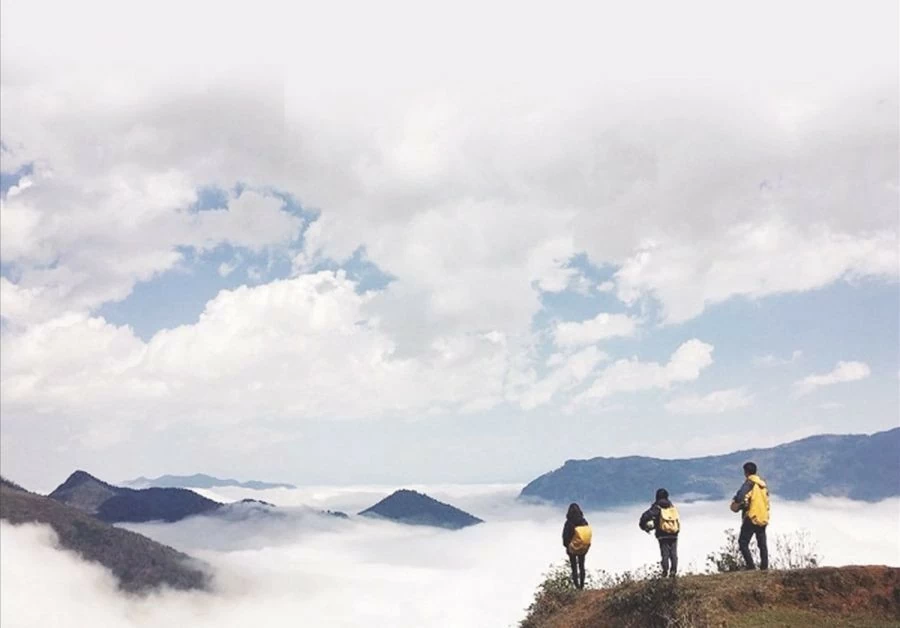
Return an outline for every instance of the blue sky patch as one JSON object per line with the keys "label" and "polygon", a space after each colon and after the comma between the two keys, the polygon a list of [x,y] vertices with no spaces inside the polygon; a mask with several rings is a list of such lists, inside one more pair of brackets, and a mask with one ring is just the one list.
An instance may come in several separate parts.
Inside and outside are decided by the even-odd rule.
{"label": "blue sky patch", "polygon": [[0,194],[5,196],[11,187],[18,184],[22,177],[30,176],[33,172],[33,164],[28,163],[22,166],[17,170],[13,172],[4,171],[0,171]]}

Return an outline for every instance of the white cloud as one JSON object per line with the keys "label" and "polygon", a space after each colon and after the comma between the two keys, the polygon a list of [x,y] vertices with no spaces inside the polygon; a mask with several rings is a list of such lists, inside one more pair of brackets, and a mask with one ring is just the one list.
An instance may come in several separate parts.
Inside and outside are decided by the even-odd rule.
{"label": "white cloud", "polygon": [[217,270],[219,275],[223,277],[227,277],[237,269],[243,261],[238,257],[236,257],[230,261],[222,262],[219,266]]}
{"label": "white cloud", "polygon": [[302,220],[282,210],[283,201],[277,197],[264,195],[253,191],[246,191],[239,196],[230,200],[227,208],[202,211],[192,217],[190,222],[194,235],[188,242],[196,242],[201,249],[214,248],[223,243],[257,252],[261,251],[270,246],[287,245],[298,236]]}
{"label": "white cloud", "polygon": [[752,403],[752,396],[743,388],[735,388],[715,391],[702,396],[695,394],[680,396],[666,403],[665,407],[670,412],[678,414],[719,414],[747,407]]}
{"label": "white cloud", "polygon": [[[298,616],[308,625],[326,628],[363,625],[407,627],[510,626],[521,620],[547,567],[566,561],[558,539],[563,515],[558,509],[515,505],[508,490],[486,492],[464,488],[431,493],[466,509],[488,506],[489,511],[473,510],[489,522],[465,530],[448,531],[361,520],[349,521],[321,520],[298,507],[290,508],[287,522],[218,522],[195,518],[172,524],[127,525],[208,562],[216,569],[218,589],[210,594],[165,591],[146,597],[125,595],[116,590],[113,576],[102,568],[54,547],[53,536],[45,526],[0,524],[0,619],[4,626],[120,626],[124,628],[161,628],[176,625],[224,628],[261,625],[277,628],[296,625]],[[814,499],[799,503],[781,501],[773,496],[773,510],[779,512],[778,535],[807,529],[825,565],[882,564],[900,567],[900,547],[895,539],[897,498],[872,504],[836,499]],[[585,563],[590,574],[599,569],[616,572],[657,562],[657,543],[633,528],[641,506],[585,514],[590,522],[603,522],[604,534],[597,536]],[[679,503],[682,518],[693,532],[679,540],[680,571],[702,571],[706,555],[725,542],[724,530],[735,526],[735,517],[716,502]],[[356,496],[320,487],[307,491],[267,493],[261,498],[281,504],[290,501],[347,510],[348,497],[356,504],[364,493],[374,503],[383,493],[379,487],[359,487]],[[317,497],[313,502],[304,502],[310,492]],[[510,553],[509,547],[529,548]]]}
{"label": "white cloud", "polygon": [[672,355],[668,363],[662,365],[655,362],[641,362],[636,358],[619,360],[602,371],[589,388],[578,395],[574,401],[578,404],[593,400],[599,400],[617,393],[656,389],[669,389],[673,383],[696,380],[702,370],[712,364],[713,346],[696,339],[691,339],[680,346]]}
{"label": "white cloud", "polygon": [[772,354],[767,354],[754,357],[752,362],[755,366],[764,367],[772,367],[790,364],[796,362],[802,357],[803,353],[800,349],[793,351],[790,357],[786,358],[782,358]]}
{"label": "white cloud", "polygon": [[800,397],[808,394],[821,387],[833,385],[839,383],[858,381],[867,378],[872,373],[870,368],[866,363],[855,361],[840,361],[831,372],[823,374],[812,374],[794,383],[793,387],[795,396]]}
{"label": "white cloud", "polygon": [[112,326],[101,319],[71,314],[3,336],[2,395],[5,417],[25,416],[36,408],[59,413],[60,419],[117,423],[130,418],[165,422],[167,416],[182,423],[217,421],[228,425],[264,417],[281,417],[295,421],[317,417],[371,417],[386,413],[405,414],[443,407],[454,408],[474,403],[495,405],[503,399],[503,377],[508,367],[505,347],[488,338],[464,335],[441,337],[417,358],[394,357],[395,345],[363,311],[372,296],[356,294],[355,284],[342,273],[322,272],[254,287],[220,292],[207,306],[196,324],[161,331],[144,344],[129,328]]}
{"label": "white cloud", "polygon": [[[601,398],[620,390],[651,390],[699,377],[703,355],[667,365],[620,360],[595,380],[597,353],[580,354],[568,368],[540,377],[535,338],[554,329],[533,329],[547,292],[589,291],[592,281],[570,263],[583,252],[591,264],[618,272],[595,288],[633,304],[658,299],[666,321],[681,322],[737,295],[755,299],[865,277],[896,279],[898,273],[896,37],[892,7],[817,6],[817,29],[797,48],[795,33],[809,21],[806,10],[776,4],[740,18],[741,29],[708,29],[709,11],[660,6],[658,24],[648,26],[642,9],[588,5],[577,22],[514,5],[485,7],[469,2],[427,11],[417,6],[354,7],[352,24],[345,8],[324,3],[298,17],[263,0],[251,19],[231,5],[161,3],[134,13],[106,0],[67,3],[38,0],[5,4],[0,37],[0,123],[4,169],[33,163],[34,172],[3,198],[0,254],[8,271],[1,280],[4,420],[59,412],[60,422],[116,422],[162,415],[167,420],[246,423],[266,414],[297,422],[311,417],[464,412],[510,404],[557,401],[590,383],[586,398]],[[186,265],[180,246],[207,252],[222,243],[292,258],[298,276],[359,252],[396,280],[359,298],[348,284],[319,296],[320,275],[226,294],[211,302],[205,319],[143,341],[92,317],[103,304],[126,299],[136,285]],[[233,187],[246,182],[245,194],[212,211],[190,213],[201,186]],[[282,209],[272,189],[292,194],[306,210],[320,213],[297,246],[288,244],[304,225]],[[573,352],[612,330],[594,319],[562,333]],[[622,26],[601,38],[591,30],[598,20]],[[98,347],[113,344],[113,355],[77,344],[82,333]],[[246,271],[249,284],[267,279],[261,265]],[[484,340],[489,332],[503,335],[503,346]],[[853,46],[833,46],[835,31]],[[309,322],[334,315],[335,326]],[[303,37],[285,32],[302,23]]]}
{"label": "white cloud", "polygon": [[664,320],[674,324],[697,316],[708,306],[739,295],[753,299],[782,293],[806,291],[822,287],[842,278],[869,276],[897,278],[899,267],[897,231],[893,229],[852,237],[823,226],[808,228],[790,225],[780,218],[728,228],[713,241],[684,243],[670,241],[650,244],[628,259],[616,274],[619,297],[629,304],[648,293],[660,300],[664,307]]}
{"label": "white cloud", "polygon": [[638,324],[637,320],[625,314],[617,314],[601,313],[592,319],[579,322],[562,322],[557,324],[554,330],[554,340],[556,345],[563,348],[570,348],[593,344],[604,339],[620,336],[630,336],[634,334]]}
{"label": "white cloud", "polygon": [[565,356],[559,356],[557,360],[550,360],[550,364],[559,364],[547,376],[539,380],[528,380],[520,385],[521,391],[517,393],[513,392],[509,394],[510,398],[518,401],[522,408],[528,410],[547,403],[559,392],[568,391],[585,381],[600,363],[608,359],[608,355],[594,347],[588,347],[571,355]]}
{"label": "white cloud", "polygon": [[598,285],[596,289],[600,292],[611,292],[615,290],[615,283],[611,281],[605,281]]}
{"label": "white cloud", "polygon": [[[779,23],[743,14],[745,28],[729,32],[714,59],[707,54],[713,34],[689,11],[667,13],[668,28],[647,30],[641,13],[630,7],[586,7],[587,15],[639,26],[647,41],[619,34],[579,38],[570,28],[548,42],[547,14],[516,10],[518,28],[508,29],[508,13],[467,4],[426,16],[414,33],[388,10],[357,13],[368,29],[347,26],[342,11],[328,6],[304,15],[305,37],[279,37],[271,31],[294,21],[264,2],[258,14],[272,16],[263,30],[232,9],[179,8],[179,25],[162,24],[163,9],[133,17],[104,2],[90,1],[75,10],[39,1],[10,7],[3,33],[3,140],[17,163],[39,163],[30,206],[8,199],[9,251],[23,245],[46,263],[58,257],[73,275],[31,279],[24,289],[50,282],[69,294],[64,304],[82,309],[126,296],[133,285],[175,265],[166,217],[192,200],[198,185],[244,182],[287,190],[323,215],[306,252],[341,260],[363,245],[371,261],[399,279],[381,315],[394,334],[408,333],[408,312],[437,334],[491,327],[522,333],[541,306],[535,290],[583,289],[583,277],[564,263],[567,256],[585,250],[593,263],[619,265],[618,295],[630,301],[649,296],[660,299],[669,321],[683,320],[735,295],[758,296],[811,289],[857,274],[896,277],[897,193],[894,36],[876,7],[861,13],[833,6],[818,9],[822,28],[798,53],[790,25],[805,24],[806,14],[779,6]],[[204,218],[200,243],[227,237],[249,247],[271,239],[277,225],[237,219],[237,210],[227,226]],[[860,34],[850,49],[835,50],[825,24]],[[66,258],[91,250],[94,267],[119,269],[116,277],[104,277]],[[238,54],[226,33],[238,28],[252,53]],[[751,56],[752,32],[767,32],[768,50]],[[144,33],[152,24],[168,33],[166,51]],[[676,85],[639,78],[664,76],[666,66],[680,77]],[[456,46],[449,25],[469,34],[465,51]],[[69,28],[47,27],[45,14],[59,15]],[[501,28],[510,36],[502,49],[490,34]],[[797,83],[793,73],[801,71],[822,81]],[[333,29],[354,41],[354,46],[337,45]],[[536,32],[547,43],[538,54],[531,43]],[[56,217],[35,227],[32,212]],[[759,81],[752,96],[743,89],[749,80]],[[144,236],[136,249],[130,225]]]}
{"label": "white cloud", "polygon": [[[4,227],[0,244],[3,263],[14,265],[19,270],[15,283],[4,277],[3,295],[10,298],[9,308],[4,301],[3,315],[17,323],[38,322],[69,311],[89,313],[104,303],[126,298],[138,281],[146,281],[184,262],[178,247],[195,247],[200,253],[224,243],[254,251],[287,246],[299,233],[303,220],[282,210],[282,199],[249,190],[230,198],[226,208],[191,213],[186,210],[196,199],[196,192],[182,175],[173,174],[126,177],[113,174],[97,184],[103,191],[99,199],[93,187],[60,182],[60,175],[37,171],[34,184],[21,194],[0,200]],[[60,195],[66,196],[61,206]]]}

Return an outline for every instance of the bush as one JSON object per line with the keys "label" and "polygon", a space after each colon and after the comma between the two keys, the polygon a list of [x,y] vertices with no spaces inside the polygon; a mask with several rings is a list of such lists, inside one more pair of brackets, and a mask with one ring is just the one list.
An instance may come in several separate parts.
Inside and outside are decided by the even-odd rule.
{"label": "bush", "polygon": [[789,534],[781,534],[776,536],[774,546],[775,552],[774,559],[770,555],[770,564],[773,568],[783,570],[815,568],[821,564],[822,557],[817,552],[817,545],[808,530],[799,530]]}
{"label": "bush", "polygon": [[[533,601],[526,610],[526,617],[520,624],[520,628],[538,628],[544,621],[569,605],[575,600],[579,592],[571,580],[571,571],[568,561],[564,561],[551,567],[538,587]],[[632,571],[608,572],[604,570],[586,571],[585,589],[612,589],[639,582],[656,578],[662,574],[659,565],[645,565]]]}
{"label": "bush", "polygon": [[591,578],[591,582],[596,584],[590,588],[607,589],[615,588],[623,585],[648,580],[661,577],[661,566],[655,563],[653,564],[646,564],[632,571],[628,570],[620,572],[608,572],[604,570],[598,570],[593,578]]}
{"label": "bush", "polygon": [[[769,569],[787,570],[819,567],[822,557],[817,552],[816,544],[807,530],[800,530],[787,534],[779,534],[769,541]],[[744,570],[745,565],[739,549],[738,536],[734,529],[725,529],[726,541],[718,550],[707,555],[707,573],[724,573]],[[754,539],[749,547],[755,563],[759,565],[759,551]]]}
{"label": "bush", "polygon": [[703,609],[698,602],[699,598],[696,591],[683,585],[678,579],[660,578],[652,578],[647,581],[620,586],[611,591],[605,605],[609,615],[618,619],[621,625],[649,628],[687,628],[699,625],[707,625],[702,620]]}
{"label": "bush", "polygon": [[[545,620],[567,606],[574,600],[578,593],[571,579],[571,573],[568,560],[560,564],[552,566],[549,572],[545,573],[545,578],[536,591],[533,601],[526,610],[526,617],[520,624],[520,628],[536,628],[542,625]],[[588,574],[586,573],[585,587],[588,588]]]}
{"label": "bush", "polygon": [[[725,573],[739,571],[744,569],[744,562],[740,552],[738,541],[738,535],[733,528],[725,529],[726,541],[718,550],[707,555],[707,573]],[[757,547],[753,544],[750,549],[756,563],[758,564],[759,558]]]}

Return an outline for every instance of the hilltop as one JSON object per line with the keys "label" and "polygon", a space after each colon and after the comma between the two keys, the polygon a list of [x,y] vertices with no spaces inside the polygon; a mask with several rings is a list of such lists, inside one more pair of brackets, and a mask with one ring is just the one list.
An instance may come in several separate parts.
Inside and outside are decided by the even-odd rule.
{"label": "hilltop", "polygon": [[253,480],[243,481],[232,479],[223,479],[200,473],[187,476],[165,475],[155,478],[140,477],[123,483],[125,487],[137,489],[150,488],[198,488],[207,489],[219,487],[235,487],[256,490],[262,490],[279,488],[296,489],[295,485],[284,483],[272,483]]}
{"label": "hilltop", "polygon": [[427,525],[453,529],[457,529],[482,523],[482,520],[453,506],[434,499],[427,495],[406,489],[401,489],[358,514],[364,516],[374,516],[402,523],[416,525]]}
{"label": "hilltop", "polygon": [[84,471],[77,470],[47,497],[92,515],[98,519],[108,523],[123,522],[143,522],[157,520],[172,522],[194,515],[208,513],[219,508],[222,504],[206,498],[190,490],[179,488],[161,488],[133,489],[114,486],[104,482]]}
{"label": "hilltop", "polygon": [[900,625],[900,569],[881,566],[852,566],[847,567],[687,576],[675,580],[657,579],[625,583],[608,589],[577,591],[562,588],[543,598],[520,624],[520,628],[593,628],[598,626],[629,628],[677,627],[682,628],[735,628],[768,627],[817,628],[823,626],[841,626],[845,628],[883,628]]}
{"label": "hilltop", "polygon": [[192,558],[184,554],[136,533],[111,526],[79,510],[43,496],[31,493],[4,479],[0,484],[0,517],[12,524],[37,523],[50,525],[58,536],[60,545],[81,555],[85,560],[97,562],[110,570],[117,578],[121,589],[131,592],[143,591],[162,586],[178,589],[209,589],[209,577],[200,567],[191,565]]}
{"label": "hilltop", "polygon": [[[211,516],[231,521],[265,518],[282,518],[288,515],[271,503],[254,499],[243,499],[237,502],[224,504],[207,498],[189,489],[175,487],[136,489],[111,485],[82,470],[73,473],[47,497],[81,511],[107,523],[140,523],[154,521],[175,522],[196,515]],[[325,510],[313,510],[318,514],[341,518],[349,518],[344,512]]]}
{"label": "hilltop", "polygon": [[599,457],[586,460],[569,460],[560,468],[539,477],[524,487],[518,498],[525,500],[538,499],[561,505],[576,501],[583,507],[594,509],[626,505],[647,500],[656,488],[663,486],[680,499],[721,499],[731,496],[741,482],[741,465],[748,460],[755,461],[773,493],[784,499],[801,500],[815,494],[844,497],[856,500],[877,501],[900,494],[900,428],[868,435],[819,435],[765,449],[744,450],[723,455],[683,459],[662,459],[638,456],[615,458]]}

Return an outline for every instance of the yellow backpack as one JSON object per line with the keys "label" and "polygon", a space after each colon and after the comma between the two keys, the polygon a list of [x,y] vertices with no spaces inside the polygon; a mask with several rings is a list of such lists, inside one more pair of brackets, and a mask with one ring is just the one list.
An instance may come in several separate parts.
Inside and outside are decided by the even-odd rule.
{"label": "yellow backpack", "polygon": [[676,507],[673,505],[669,507],[660,509],[660,531],[670,534],[677,534],[680,529],[680,524],[678,512]]}
{"label": "yellow backpack", "polygon": [[576,555],[582,554],[586,554],[590,547],[592,538],[592,532],[589,525],[582,525],[575,528],[573,537],[568,546],[569,552]]}
{"label": "yellow backpack", "polygon": [[759,526],[764,526],[768,524],[770,512],[769,497],[767,486],[765,482],[757,476],[753,475],[748,478],[753,485],[747,497],[748,503],[746,515],[752,524]]}

